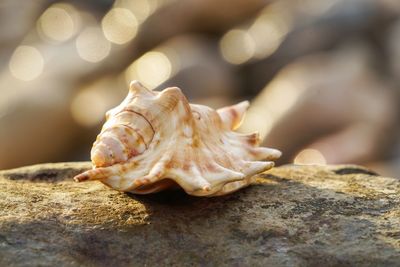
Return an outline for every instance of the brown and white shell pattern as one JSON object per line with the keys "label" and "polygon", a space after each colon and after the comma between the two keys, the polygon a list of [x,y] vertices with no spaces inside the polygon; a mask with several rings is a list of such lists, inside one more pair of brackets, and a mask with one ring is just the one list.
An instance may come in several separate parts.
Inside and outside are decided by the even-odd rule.
{"label": "brown and white shell pattern", "polygon": [[277,150],[258,146],[260,140],[257,133],[246,135],[232,131],[239,126],[249,103],[245,101],[236,105],[216,110],[206,106],[190,104],[179,88],[175,87],[168,88],[160,92],[148,90],[137,81],[133,81],[130,86],[129,94],[121,104],[106,113],[106,121],[92,148],[91,155],[93,169],[85,172],[74,177],[75,181],[98,180],[111,187],[121,191],[142,194],[153,193],[169,188],[179,186],[189,194],[197,196],[214,196],[228,194],[250,184],[253,180],[254,175],[265,171],[275,166],[272,161],[280,157],[281,152]]}

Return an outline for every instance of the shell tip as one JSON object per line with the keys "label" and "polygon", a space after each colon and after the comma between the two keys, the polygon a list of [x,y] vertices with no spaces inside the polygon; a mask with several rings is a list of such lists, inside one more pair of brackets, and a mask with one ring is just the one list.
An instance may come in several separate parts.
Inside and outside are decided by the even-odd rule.
{"label": "shell tip", "polygon": [[211,190],[210,186],[205,186],[201,189],[203,189],[203,191],[207,191],[207,192]]}
{"label": "shell tip", "polygon": [[77,175],[72,179],[76,182],[81,182],[85,181],[89,179],[89,177],[86,173],[82,173],[82,174]]}
{"label": "shell tip", "polygon": [[138,81],[136,80],[132,80],[130,83],[129,90],[131,93],[136,94],[145,94],[149,92],[151,92],[152,91],[148,89],[142,84]]}
{"label": "shell tip", "polygon": [[137,80],[132,80],[130,83],[130,87],[132,88],[133,87],[140,86],[144,86]]}
{"label": "shell tip", "polygon": [[250,104],[251,103],[247,100],[243,101],[239,103],[238,102],[238,106],[240,106],[244,108],[246,110],[249,108]]}
{"label": "shell tip", "polygon": [[270,158],[271,160],[275,160],[281,157],[282,153],[280,150],[270,148],[269,150],[270,156]]}

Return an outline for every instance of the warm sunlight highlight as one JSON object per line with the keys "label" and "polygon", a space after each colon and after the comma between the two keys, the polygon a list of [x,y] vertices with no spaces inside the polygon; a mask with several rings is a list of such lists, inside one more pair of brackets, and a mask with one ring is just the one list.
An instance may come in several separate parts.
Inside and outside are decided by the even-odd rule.
{"label": "warm sunlight highlight", "polygon": [[305,149],[298,153],[294,160],[294,163],[297,164],[301,164],[314,165],[312,164],[319,165],[324,165],[327,163],[325,158],[321,152],[315,149]]}
{"label": "warm sunlight highlight", "polygon": [[76,41],[76,48],[78,53],[80,57],[86,61],[96,63],[94,62],[99,62],[105,58],[109,55],[111,49],[111,45],[109,41],[104,37],[103,33],[99,27],[88,27],[81,32]]}
{"label": "warm sunlight highlight", "polygon": [[123,8],[112,8],[104,17],[102,21],[102,29],[106,38],[111,42],[117,44],[124,44],[128,42],[134,38],[137,32],[138,22],[135,16],[129,9]]}
{"label": "warm sunlight highlight", "polygon": [[127,69],[126,74],[126,79],[129,81],[133,80],[137,80],[141,81],[144,85],[150,89],[153,89],[158,86],[165,81],[171,76],[172,72],[172,65],[170,60],[164,53],[157,51],[152,51],[145,54],[137,60]]}
{"label": "warm sunlight highlight", "polygon": [[55,4],[50,7],[42,14],[37,23],[37,29],[40,35],[45,39],[58,42],[62,42],[67,40],[71,38],[77,31],[80,18],[79,14],[72,5],[66,4]]}
{"label": "warm sunlight highlight", "polygon": [[220,48],[222,55],[227,62],[234,64],[241,64],[251,59],[254,54],[255,50],[255,46],[254,39],[244,30],[235,29],[226,33],[222,38],[220,42]]}
{"label": "warm sunlight highlight", "polygon": [[21,80],[25,81],[29,81],[33,80],[39,76],[43,72],[44,64],[44,60],[42,55],[39,50],[32,46],[20,45],[22,46],[17,47],[12,56],[9,63],[9,69],[13,76]]}

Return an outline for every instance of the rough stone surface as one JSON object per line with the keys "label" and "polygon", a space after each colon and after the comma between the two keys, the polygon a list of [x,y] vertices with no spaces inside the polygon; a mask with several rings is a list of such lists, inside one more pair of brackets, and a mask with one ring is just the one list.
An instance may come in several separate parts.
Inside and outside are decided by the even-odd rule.
{"label": "rough stone surface", "polygon": [[0,266],[199,266],[400,266],[400,183],[398,179],[381,177],[365,169],[355,166],[287,166],[276,168],[260,176],[256,184],[228,196],[212,198],[191,197],[179,191],[166,192],[153,195],[138,196],[117,192],[97,182],[77,183],[72,181],[72,176],[90,167],[89,163],[63,163],[39,165],[0,172]]}

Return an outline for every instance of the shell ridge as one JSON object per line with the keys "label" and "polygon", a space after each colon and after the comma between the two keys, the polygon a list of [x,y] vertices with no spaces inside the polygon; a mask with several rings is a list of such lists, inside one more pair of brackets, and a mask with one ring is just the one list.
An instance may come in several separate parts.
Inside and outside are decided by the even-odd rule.
{"label": "shell ridge", "polygon": [[[150,141],[148,142],[151,143],[154,137],[155,130],[153,126],[149,120],[150,119],[148,119],[142,114],[136,111],[129,109],[125,109],[127,110],[123,110],[126,111],[131,112],[136,114],[136,115],[140,116],[147,122],[153,133],[153,135]],[[124,125],[130,127],[131,129],[136,131],[137,130],[132,127],[128,125]]]}
{"label": "shell ridge", "polygon": [[[139,131],[135,131],[137,130],[133,128],[129,125],[127,124],[119,124],[122,126],[128,128],[132,131],[136,133],[140,138],[140,141],[141,139],[144,145],[145,145],[146,149],[148,149],[149,144],[146,143],[142,134]],[[152,139],[150,142],[151,144]],[[154,137],[155,136],[151,137],[154,138]]]}
{"label": "shell ridge", "polygon": [[241,124],[244,118],[246,112],[249,106],[249,102],[248,101],[244,101],[234,105],[218,109],[217,112],[223,123],[228,129],[233,130],[237,129]]}
{"label": "shell ridge", "polygon": [[169,160],[172,157],[170,156],[171,152],[163,153],[164,151],[168,149],[168,147],[163,149],[159,149],[158,154],[154,157],[152,161],[155,162],[153,167],[145,168],[148,169],[148,170],[144,176],[136,177],[131,177],[132,181],[129,186],[125,187],[123,191],[129,191],[134,190],[139,186],[143,185],[144,184],[153,183],[160,180],[167,178],[169,178],[165,176],[166,165]]}

